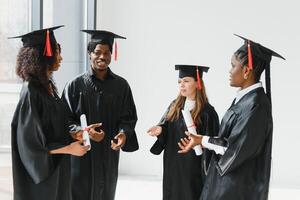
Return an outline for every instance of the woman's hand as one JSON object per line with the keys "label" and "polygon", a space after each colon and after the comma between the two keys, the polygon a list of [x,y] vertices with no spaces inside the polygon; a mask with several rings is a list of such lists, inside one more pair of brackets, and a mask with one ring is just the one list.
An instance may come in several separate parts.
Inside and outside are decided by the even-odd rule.
{"label": "woman's hand", "polygon": [[162,127],[160,126],[154,126],[150,128],[147,132],[150,136],[159,136],[162,132]]}
{"label": "woman's hand", "polygon": [[186,131],[185,134],[189,137],[181,139],[179,143],[178,141],[178,146],[179,146],[181,150],[178,151],[178,153],[186,153],[190,151],[191,149],[197,145],[202,145],[202,140],[203,136],[201,135],[197,135],[190,133]]}
{"label": "woman's hand", "polygon": [[83,140],[82,133],[83,135],[83,130],[80,130],[80,131],[73,133],[71,133],[71,137],[76,140],[81,141]]}
{"label": "woman's hand", "polygon": [[87,152],[89,148],[89,146],[84,146],[82,145],[83,141],[77,141],[75,142],[74,142],[68,145],[68,153],[75,156],[82,156],[87,153]]}

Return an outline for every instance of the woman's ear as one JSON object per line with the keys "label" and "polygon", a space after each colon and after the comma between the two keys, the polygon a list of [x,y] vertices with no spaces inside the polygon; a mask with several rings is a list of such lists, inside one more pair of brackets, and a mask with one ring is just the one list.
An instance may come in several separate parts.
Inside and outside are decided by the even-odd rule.
{"label": "woman's ear", "polygon": [[251,76],[253,72],[253,69],[251,69],[247,66],[249,65],[245,65],[243,68],[243,75],[245,80],[249,78],[250,74]]}
{"label": "woman's ear", "polygon": [[243,77],[246,81],[247,80],[250,74],[250,70],[251,71],[249,67],[246,65],[244,65],[243,68],[242,72],[243,70]]}

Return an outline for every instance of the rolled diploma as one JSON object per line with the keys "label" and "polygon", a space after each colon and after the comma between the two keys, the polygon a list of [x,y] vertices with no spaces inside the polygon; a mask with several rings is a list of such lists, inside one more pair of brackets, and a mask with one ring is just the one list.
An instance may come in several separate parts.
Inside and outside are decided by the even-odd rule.
{"label": "rolled diploma", "polygon": [[[197,134],[196,127],[194,124],[191,114],[189,110],[182,110],[183,117],[188,130],[188,132],[192,133],[193,134]],[[200,145],[197,145],[193,148],[197,156],[200,156],[202,154],[202,150]]]}
{"label": "rolled diploma", "polygon": [[84,114],[83,113],[80,117],[80,121],[83,132],[83,136],[84,146],[89,146],[89,149],[88,150],[92,149],[91,148],[90,140],[89,135],[86,129],[87,125],[86,115]]}

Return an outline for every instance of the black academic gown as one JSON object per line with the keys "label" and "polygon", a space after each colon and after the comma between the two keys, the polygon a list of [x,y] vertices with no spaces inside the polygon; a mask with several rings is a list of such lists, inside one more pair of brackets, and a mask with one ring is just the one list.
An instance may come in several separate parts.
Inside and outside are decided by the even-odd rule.
{"label": "black academic gown", "polygon": [[[165,120],[168,109],[159,125],[161,125],[163,131],[151,149],[151,153],[158,154],[164,149],[163,164],[163,200],[199,200],[205,178],[205,176],[207,165],[210,159],[210,152],[205,150],[201,156],[196,156],[195,152],[191,151],[186,154],[179,154],[178,151],[179,150],[178,143],[180,139],[186,137],[185,132],[187,128],[181,114],[179,119],[172,122]],[[217,113],[211,105],[207,103],[204,108],[201,114],[201,125],[197,125],[197,133],[210,136],[215,136],[218,132],[219,122]]]}
{"label": "black academic gown", "polygon": [[54,97],[49,96],[46,92],[41,90],[41,86],[37,86],[34,82],[25,82],[20,95],[20,99],[14,114],[12,124],[12,160],[13,174],[14,200],[70,200],[70,175],[69,171],[70,165],[70,159],[69,155],[51,155],[48,151],[68,145],[70,140],[67,127],[67,106],[60,100],[58,96]]}
{"label": "black academic gown", "polygon": [[131,152],[138,149],[138,144],[136,134],[134,129],[137,119],[136,110],[131,91],[129,85],[125,79],[115,74],[109,68],[105,80],[100,80],[96,78],[91,69],[85,73],[77,77],[66,85],[63,94],[63,98],[68,104],[73,114],[73,118],[70,120],[70,124],[80,125],[80,114],[86,114],[88,124],[98,123],[102,123],[102,128],[105,132],[105,138],[100,142],[95,142],[91,140],[91,149],[87,154],[82,157],[71,157],[72,194],[74,200],[112,200],[114,199],[118,175],[119,151],[115,151],[111,149],[111,140],[123,129],[126,135],[126,143],[122,150]]}
{"label": "black academic gown", "polygon": [[219,137],[225,139],[228,144],[228,148],[223,156],[213,156],[201,198],[203,200],[267,200],[268,196],[270,172],[271,160],[272,134],[272,121],[271,106],[269,100],[264,92],[263,88],[258,88],[246,94],[239,102],[229,108],[222,120],[219,133]]}

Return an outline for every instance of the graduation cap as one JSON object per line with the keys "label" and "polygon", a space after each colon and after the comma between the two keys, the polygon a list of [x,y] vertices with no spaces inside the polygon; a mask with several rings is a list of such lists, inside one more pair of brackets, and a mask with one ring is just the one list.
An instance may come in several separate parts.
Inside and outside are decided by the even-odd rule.
{"label": "graduation cap", "polygon": [[209,67],[204,66],[192,65],[175,65],[175,70],[179,70],[179,78],[188,77],[194,77],[197,81],[199,91],[200,90],[202,89],[201,79],[203,76],[203,72],[208,72],[209,68]]}
{"label": "graduation cap", "polygon": [[[244,52],[248,57],[248,68],[252,70],[255,70],[261,72],[265,70],[266,87],[266,91],[271,103],[271,95],[270,74],[270,63],[273,55],[274,56],[280,58],[284,60],[285,60],[285,58],[279,54],[272,50],[262,45],[251,40],[236,34],[233,34],[236,36],[244,40],[244,44],[236,51],[239,52]],[[252,63],[256,63],[255,65]]]}
{"label": "graduation cap", "polygon": [[236,34],[233,34],[236,36],[244,40],[244,44],[237,50],[239,51],[246,52],[248,55],[248,67],[251,69],[253,69],[253,58],[258,59],[260,59],[267,63],[270,63],[272,56],[278,57],[285,60],[285,58],[279,54],[272,50],[258,43],[252,41],[246,38]]}
{"label": "graduation cap", "polygon": [[21,38],[24,47],[31,47],[40,46],[44,46],[44,56],[50,57],[53,56],[52,47],[50,47],[56,43],[56,40],[54,34],[54,30],[64,26],[65,25],[59,25],[61,26],[57,26],[49,28],[33,31],[23,35],[13,37],[9,37],[9,39],[16,38]]}
{"label": "graduation cap", "polygon": [[[114,39],[118,38],[121,39],[127,39],[124,37],[111,32],[103,30],[80,30],[83,32],[87,33],[91,35],[91,42],[93,42],[101,44],[105,44],[109,46],[111,53],[112,51],[112,47],[114,43]],[[115,41],[114,52],[114,59],[117,60],[117,44]]]}

